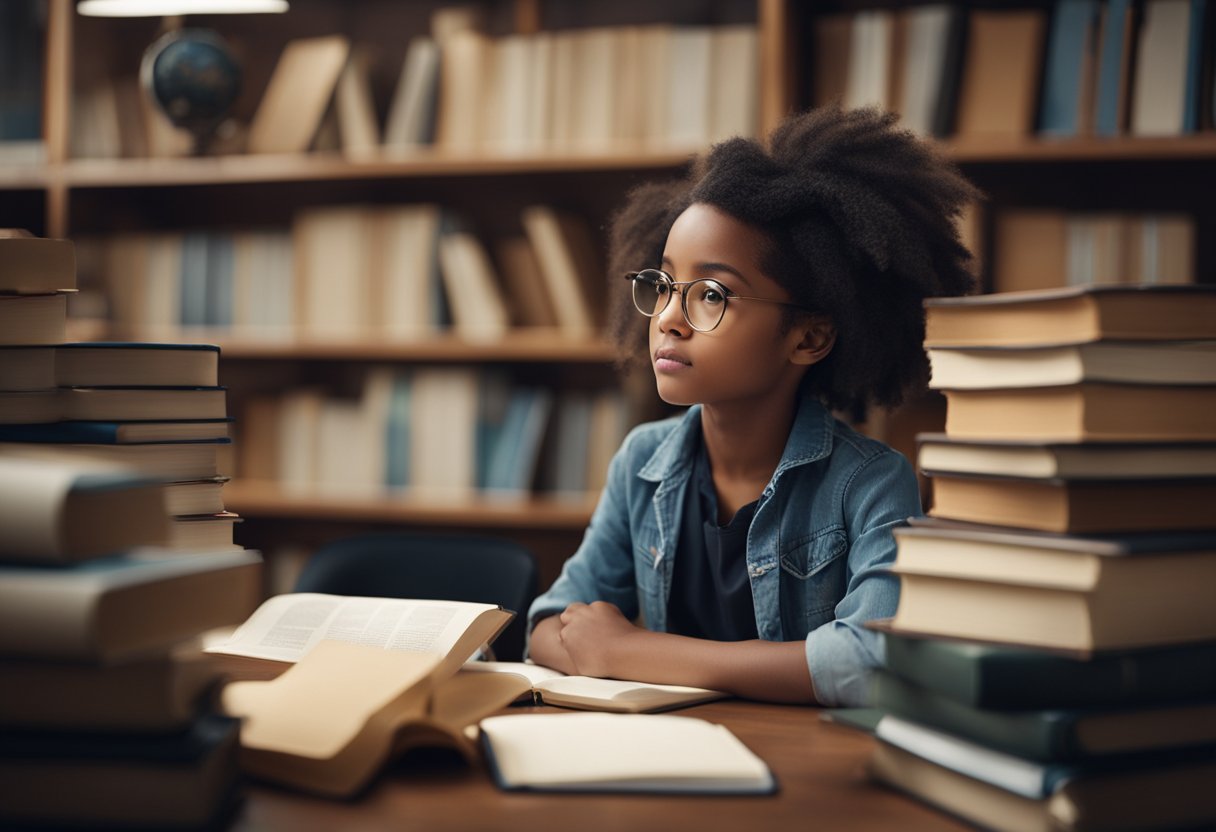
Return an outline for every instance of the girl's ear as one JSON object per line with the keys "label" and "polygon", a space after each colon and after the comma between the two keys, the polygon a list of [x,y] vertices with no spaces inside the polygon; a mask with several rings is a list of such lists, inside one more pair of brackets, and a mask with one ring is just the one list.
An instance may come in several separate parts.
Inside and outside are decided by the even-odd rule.
{"label": "girl's ear", "polygon": [[812,315],[796,328],[802,335],[791,354],[791,361],[796,364],[811,365],[823,360],[830,352],[835,342],[836,334],[834,323],[828,317],[821,315]]}

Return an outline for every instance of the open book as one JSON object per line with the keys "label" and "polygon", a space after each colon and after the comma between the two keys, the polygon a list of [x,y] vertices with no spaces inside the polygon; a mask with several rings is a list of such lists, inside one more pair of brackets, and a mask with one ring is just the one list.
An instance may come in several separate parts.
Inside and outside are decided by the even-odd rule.
{"label": "open book", "polygon": [[481,721],[482,740],[494,779],[503,788],[541,791],[766,794],[776,791],[776,782],[768,766],[724,726],[689,717],[660,715],[576,714],[521,714],[490,717]]}
{"label": "open book", "polygon": [[279,677],[268,681],[243,681],[229,684],[221,694],[224,711],[243,720],[240,736],[242,768],[254,776],[329,796],[348,797],[362,790],[390,758],[416,747],[454,748],[472,762],[477,756],[474,725],[478,720],[510,704],[528,689],[526,680],[510,674],[456,674],[459,665],[449,661],[452,654],[399,650],[341,641],[322,641]]}
{"label": "open book", "polygon": [[236,631],[210,634],[204,651],[212,655],[230,678],[244,680],[275,679],[324,640],[342,641],[378,647],[390,651],[419,652],[441,656],[442,671],[450,676],[483,646],[493,641],[513,618],[514,613],[490,604],[450,601],[344,596],[315,593],[291,593],[268,598]]}
{"label": "open book", "polygon": [[556,670],[535,664],[514,662],[474,661],[464,665],[463,672],[507,674],[523,677],[531,686],[531,692],[535,703],[568,708],[626,713],[649,713],[685,707],[727,697],[727,693],[703,688],[567,675]]}

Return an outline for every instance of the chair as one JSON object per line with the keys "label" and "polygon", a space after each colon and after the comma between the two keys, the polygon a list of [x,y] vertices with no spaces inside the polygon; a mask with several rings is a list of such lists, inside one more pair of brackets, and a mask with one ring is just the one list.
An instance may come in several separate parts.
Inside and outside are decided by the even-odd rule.
{"label": "chair", "polygon": [[296,592],[319,592],[342,595],[450,600],[497,604],[518,614],[492,645],[497,659],[515,661],[522,660],[527,609],[537,594],[538,574],[534,556],[527,548],[508,540],[484,537],[395,533],[360,536],[336,540],[322,546],[307,562],[296,583]]}

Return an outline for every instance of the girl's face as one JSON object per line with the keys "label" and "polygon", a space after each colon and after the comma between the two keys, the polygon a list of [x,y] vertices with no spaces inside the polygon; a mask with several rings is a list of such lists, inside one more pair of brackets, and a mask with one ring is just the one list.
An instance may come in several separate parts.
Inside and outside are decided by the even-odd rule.
{"label": "girl's face", "polygon": [[[722,322],[710,332],[695,331],[684,317],[681,303],[682,286],[675,291],[663,312],[650,319],[649,338],[651,357],[659,395],[666,402],[676,405],[750,403],[759,404],[776,393],[793,392],[806,366],[790,360],[805,332],[798,326],[783,334],[780,326],[785,307],[775,303],[728,298]],[[735,295],[790,302],[789,293],[761,271],[760,260],[766,241],[763,233],[711,205],[695,203],[675,220],[667,240],[661,267],[678,283],[709,277]]]}

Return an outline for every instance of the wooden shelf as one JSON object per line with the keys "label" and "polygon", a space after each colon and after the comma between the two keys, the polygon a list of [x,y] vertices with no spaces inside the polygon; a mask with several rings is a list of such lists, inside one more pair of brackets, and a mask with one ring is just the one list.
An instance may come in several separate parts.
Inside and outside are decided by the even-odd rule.
{"label": "wooden shelf", "polygon": [[477,496],[465,498],[426,496],[410,493],[357,496],[346,490],[341,494],[321,491],[297,492],[274,482],[234,480],[223,489],[227,509],[249,518],[265,517],[325,521],[395,523],[482,528],[579,531],[588,525],[598,494],[576,495],[569,498],[539,497],[526,498]]}
{"label": "wooden shelf", "polygon": [[[458,156],[421,150],[406,157],[379,156],[362,160],[333,155],[254,155],[195,158],[72,160],[60,166],[0,166],[0,190],[44,189],[53,183],[75,189],[104,188],[145,188],[278,182],[470,177],[540,173],[574,173],[676,169],[689,163],[691,152],[625,151],[595,155]],[[1111,161],[1208,160],[1216,158],[1216,133],[1186,136],[1150,138],[1078,138],[1051,140],[1033,137],[1013,138],[971,138],[944,140],[940,143],[946,154],[961,164],[1028,163],[1059,161]]]}
{"label": "wooden shelf", "polygon": [[[184,328],[157,340],[220,345],[224,360],[278,360],[422,362],[441,363],[487,363],[610,364],[616,359],[616,350],[610,343],[599,339],[572,338],[550,329],[518,329],[499,339],[476,342],[446,333],[420,340],[407,341],[264,339],[234,336],[229,331],[207,328]],[[109,335],[81,322],[74,331],[89,334],[87,340],[103,340]],[[132,340],[115,333],[114,340]]]}
{"label": "wooden shelf", "polygon": [[63,165],[62,179],[69,188],[159,187],[253,183],[442,177],[470,177],[538,173],[577,173],[624,170],[661,170],[681,167],[689,162],[692,152],[633,152],[586,155],[530,155],[524,156],[460,155],[421,151],[402,157],[380,156],[356,160],[337,155],[241,155],[197,158],[74,160]]}
{"label": "wooden shelf", "polygon": [[1106,139],[1088,137],[1078,138],[1044,139],[1032,137],[1016,138],[970,138],[942,141],[941,146],[949,157],[962,164],[1007,163],[1032,163],[1058,161],[1138,162],[1147,161],[1206,161],[1216,158],[1216,134],[1207,133],[1186,136],[1151,138],[1122,137]]}

